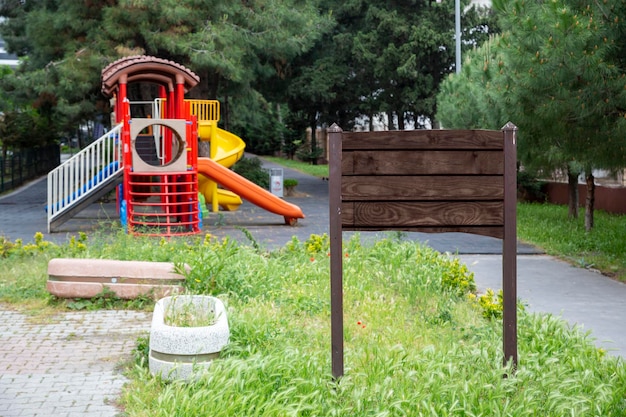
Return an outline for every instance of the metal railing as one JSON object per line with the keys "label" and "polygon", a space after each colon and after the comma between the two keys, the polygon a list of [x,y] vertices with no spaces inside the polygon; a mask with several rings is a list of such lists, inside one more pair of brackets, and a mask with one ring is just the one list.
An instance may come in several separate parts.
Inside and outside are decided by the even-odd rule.
{"label": "metal railing", "polygon": [[[197,116],[197,121],[209,121],[218,122],[220,119],[220,102],[216,100],[187,99],[184,101],[190,105],[190,114]],[[163,118],[165,114],[165,105],[167,100],[162,98],[154,99],[152,114],[154,118]]]}
{"label": "metal railing", "polygon": [[50,170],[59,165],[60,159],[60,149],[59,145],[47,145],[49,146],[7,152],[6,159],[0,157],[0,193],[14,189],[20,186],[29,180],[36,178],[46,173]]}
{"label": "metal railing", "polygon": [[89,195],[91,191],[95,190],[108,179],[122,171],[123,165],[121,143],[121,136],[122,124],[119,124],[100,138],[56,168],[48,173],[48,198],[47,202],[48,228],[54,219],[74,206]]}
{"label": "metal railing", "polygon": [[190,107],[190,114],[197,116],[198,121],[212,121],[217,122],[220,118],[220,105],[219,101],[215,100],[199,100],[189,99],[184,102],[189,103]]}

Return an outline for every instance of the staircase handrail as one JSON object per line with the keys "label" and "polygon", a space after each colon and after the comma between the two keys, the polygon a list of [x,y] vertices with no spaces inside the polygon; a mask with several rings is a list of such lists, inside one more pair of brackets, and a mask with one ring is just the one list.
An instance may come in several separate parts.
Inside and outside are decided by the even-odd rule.
{"label": "staircase handrail", "polygon": [[47,211],[49,232],[51,222],[63,213],[72,208],[109,179],[123,170],[123,166],[121,133],[123,124],[120,123],[91,144],[48,173]]}

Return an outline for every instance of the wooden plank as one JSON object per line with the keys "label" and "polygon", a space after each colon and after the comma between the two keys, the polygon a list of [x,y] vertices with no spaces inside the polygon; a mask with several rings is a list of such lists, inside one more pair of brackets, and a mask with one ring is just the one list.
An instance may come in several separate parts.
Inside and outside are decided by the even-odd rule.
{"label": "wooden plank", "polygon": [[432,150],[419,152],[398,150],[388,151],[362,151],[344,152],[344,159],[342,163],[343,175],[447,175],[504,175],[504,159],[502,151],[436,151]]}
{"label": "wooden plank", "polygon": [[503,150],[502,134],[500,131],[482,130],[413,130],[410,131],[351,132],[343,132],[342,148],[344,152],[348,150],[374,150],[379,149],[416,150],[439,149],[488,149]]}
{"label": "wooden plank", "polygon": [[343,227],[343,231],[388,231],[392,230],[397,231],[427,233],[464,233],[473,234],[501,239],[503,238],[503,228],[500,226],[466,226],[444,227],[423,227],[374,227],[370,228],[362,227]]}
{"label": "wooden plank", "polygon": [[343,202],[342,207],[342,226],[347,227],[362,227],[369,228],[374,227],[391,228],[418,227],[422,226],[435,227],[458,226],[503,226],[503,202]]}
{"label": "wooden plank", "polygon": [[342,201],[361,200],[385,200],[389,201],[424,200],[432,201],[439,200],[496,200],[503,199],[503,176],[425,176],[421,177],[407,176],[356,176],[342,178]]}

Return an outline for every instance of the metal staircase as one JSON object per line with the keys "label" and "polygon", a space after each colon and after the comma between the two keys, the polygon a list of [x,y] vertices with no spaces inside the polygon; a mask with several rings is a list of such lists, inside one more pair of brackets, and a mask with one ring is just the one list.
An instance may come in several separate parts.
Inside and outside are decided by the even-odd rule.
{"label": "metal staircase", "polygon": [[48,232],[54,232],[56,228],[70,219],[74,215],[102,197],[115,188],[123,180],[123,164],[121,144],[121,136],[122,124],[119,124],[87,147],[52,171],[48,175],[48,197],[47,202]]}

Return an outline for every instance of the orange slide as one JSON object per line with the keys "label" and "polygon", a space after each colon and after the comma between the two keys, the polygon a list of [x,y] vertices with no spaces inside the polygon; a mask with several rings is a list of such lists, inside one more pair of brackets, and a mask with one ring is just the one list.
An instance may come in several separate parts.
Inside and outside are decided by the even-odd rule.
{"label": "orange slide", "polygon": [[262,188],[209,158],[198,157],[198,173],[207,177],[211,180],[219,184],[250,202],[270,212],[284,216],[285,223],[291,225],[296,225],[297,219],[305,217],[302,211],[299,207],[284,200],[272,194],[268,191]]}

